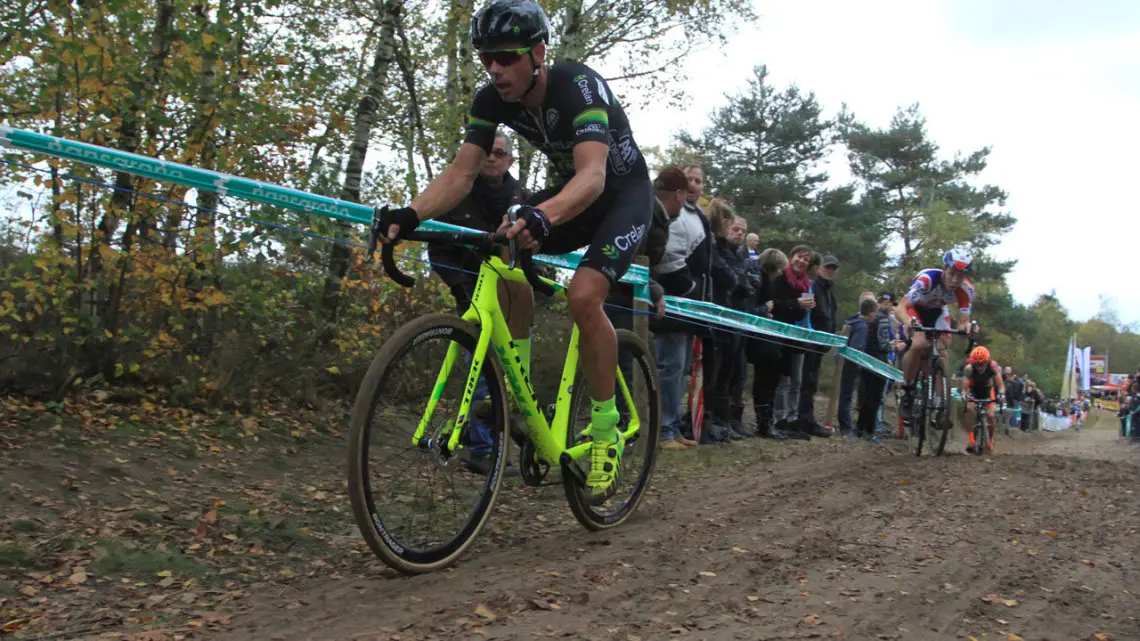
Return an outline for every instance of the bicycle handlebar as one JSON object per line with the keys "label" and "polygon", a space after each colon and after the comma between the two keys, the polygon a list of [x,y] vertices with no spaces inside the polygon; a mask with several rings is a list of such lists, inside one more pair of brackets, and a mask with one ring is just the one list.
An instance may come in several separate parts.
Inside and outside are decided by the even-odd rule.
{"label": "bicycle handlebar", "polygon": [[[412,232],[400,240],[438,242],[455,245],[459,244],[473,246],[479,251],[492,252],[496,246],[507,245],[509,250],[509,263],[512,269],[517,264],[522,270],[528,282],[534,290],[547,296],[554,296],[555,289],[540,278],[535,270],[531,252],[518,250],[514,239],[508,239],[505,232],[477,232],[425,231]],[[385,271],[392,280],[404,287],[413,287],[416,279],[403,273],[395,263],[394,249],[400,241],[390,242],[386,240],[387,229],[381,229],[380,216],[387,208],[376,209],[369,235],[367,261],[371,261],[378,244],[382,244],[381,259]]]}
{"label": "bicycle handlebar", "polygon": [[[934,335],[936,338],[941,335],[951,335],[970,336],[970,332],[963,329],[956,329],[952,330],[933,327],[912,327],[914,332]],[[966,349],[964,353],[969,354],[976,342],[975,338],[971,336]],[[909,350],[913,340],[910,334],[905,334],[904,342]],[[971,320],[971,327],[976,329],[977,325],[976,321]]]}

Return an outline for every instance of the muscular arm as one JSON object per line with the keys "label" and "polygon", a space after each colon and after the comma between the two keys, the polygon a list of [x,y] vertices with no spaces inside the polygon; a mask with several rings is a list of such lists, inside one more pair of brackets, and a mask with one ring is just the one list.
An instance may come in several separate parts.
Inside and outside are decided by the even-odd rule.
{"label": "muscular arm", "polygon": [[907,298],[904,297],[896,308],[895,315],[901,324],[902,323],[904,329],[910,326],[912,318],[917,317],[916,313],[913,312],[914,308],[913,302]]}
{"label": "muscular arm", "polygon": [[486,158],[486,152],[476,144],[466,142],[460,148],[454,161],[437,177],[429,185],[411,204],[420,220],[429,220],[445,213],[456,207],[469,192]]}
{"label": "muscular arm", "polygon": [[536,207],[545,213],[551,224],[555,226],[567,222],[581,213],[600,196],[605,186],[606,168],[608,157],[608,145],[600,142],[588,141],[576,144],[574,150],[575,174],[557,194]]}
{"label": "muscular arm", "polygon": [[1002,373],[1001,373],[1000,368],[995,374],[995,385],[998,392],[1002,394],[1006,394],[1006,389]]}
{"label": "muscular arm", "polygon": [[972,385],[972,380],[971,376],[972,372],[972,365],[967,364],[963,370],[963,397],[965,398],[970,396]]}

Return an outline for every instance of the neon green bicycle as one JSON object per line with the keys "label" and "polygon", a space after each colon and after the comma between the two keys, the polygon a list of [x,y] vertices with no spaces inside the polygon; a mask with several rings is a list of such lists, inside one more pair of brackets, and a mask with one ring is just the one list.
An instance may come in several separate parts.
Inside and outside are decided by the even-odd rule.
{"label": "neon green bicycle", "polygon": [[[516,268],[493,256],[482,262],[471,305],[461,318],[443,313],[422,316],[399,328],[377,353],[359,389],[353,410],[349,438],[349,495],[358,527],[371,549],[385,564],[402,573],[415,574],[437,570],[454,563],[469,547],[487,521],[502,484],[507,457],[510,403],[524,426],[513,434],[520,445],[520,471],[524,484],[541,485],[552,468],[558,468],[571,511],[584,527],[592,531],[616,527],[627,520],[643,499],[654,465],[660,426],[656,362],[647,344],[630,331],[618,330],[619,363],[615,393],[621,419],[618,427],[626,442],[616,492],[599,505],[590,505],[585,488],[590,456],[590,400],[578,367],[578,327],[573,327],[553,412],[544,414],[512,338],[499,299],[499,281],[529,282],[533,290],[565,298],[566,288],[536,274],[528,256],[522,255]],[[503,234],[422,231],[411,234],[407,240],[436,241],[465,246],[488,255],[507,242]],[[384,270],[399,284],[410,287],[415,281],[396,268],[392,242],[382,247]],[[468,465],[472,450],[478,450],[483,467]],[[511,242],[510,263],[517,255]]]}

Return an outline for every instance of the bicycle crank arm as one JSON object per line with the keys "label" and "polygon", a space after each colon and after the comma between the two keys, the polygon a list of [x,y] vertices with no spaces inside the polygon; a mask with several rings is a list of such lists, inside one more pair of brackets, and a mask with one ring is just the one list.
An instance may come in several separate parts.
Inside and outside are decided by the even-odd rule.
{"label": "bicycle crank arm", "polygon": [[563,475],[569,474],[579,488],[584,488],[586,485],[586,475],[568,453],[563,453],[560,457],[560,465]]}

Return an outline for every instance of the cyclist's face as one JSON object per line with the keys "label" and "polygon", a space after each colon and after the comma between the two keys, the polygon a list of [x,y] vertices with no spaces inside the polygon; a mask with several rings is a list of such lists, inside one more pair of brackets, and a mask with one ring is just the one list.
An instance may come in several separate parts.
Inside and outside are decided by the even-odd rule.
{"label": "cyclist's face", "polygon": [[[480,58],[493,84],[503,100],[507,102],[519,102],[530,87],[534,70],[542,65],[544,60],[545,45],[540,43],[531,48],[529,53],[517,53],[525,46],[518,43],[507,43],[496,47],[492,50],[480,53]],[[532,66],[531,59],[532,54],[535,62]]]}
{"label": "cyclist's face", "polygon": [[944,270],[944,285],[951,291],[958,289],[961,285],[964,277],[963,273],[951,267]]}

